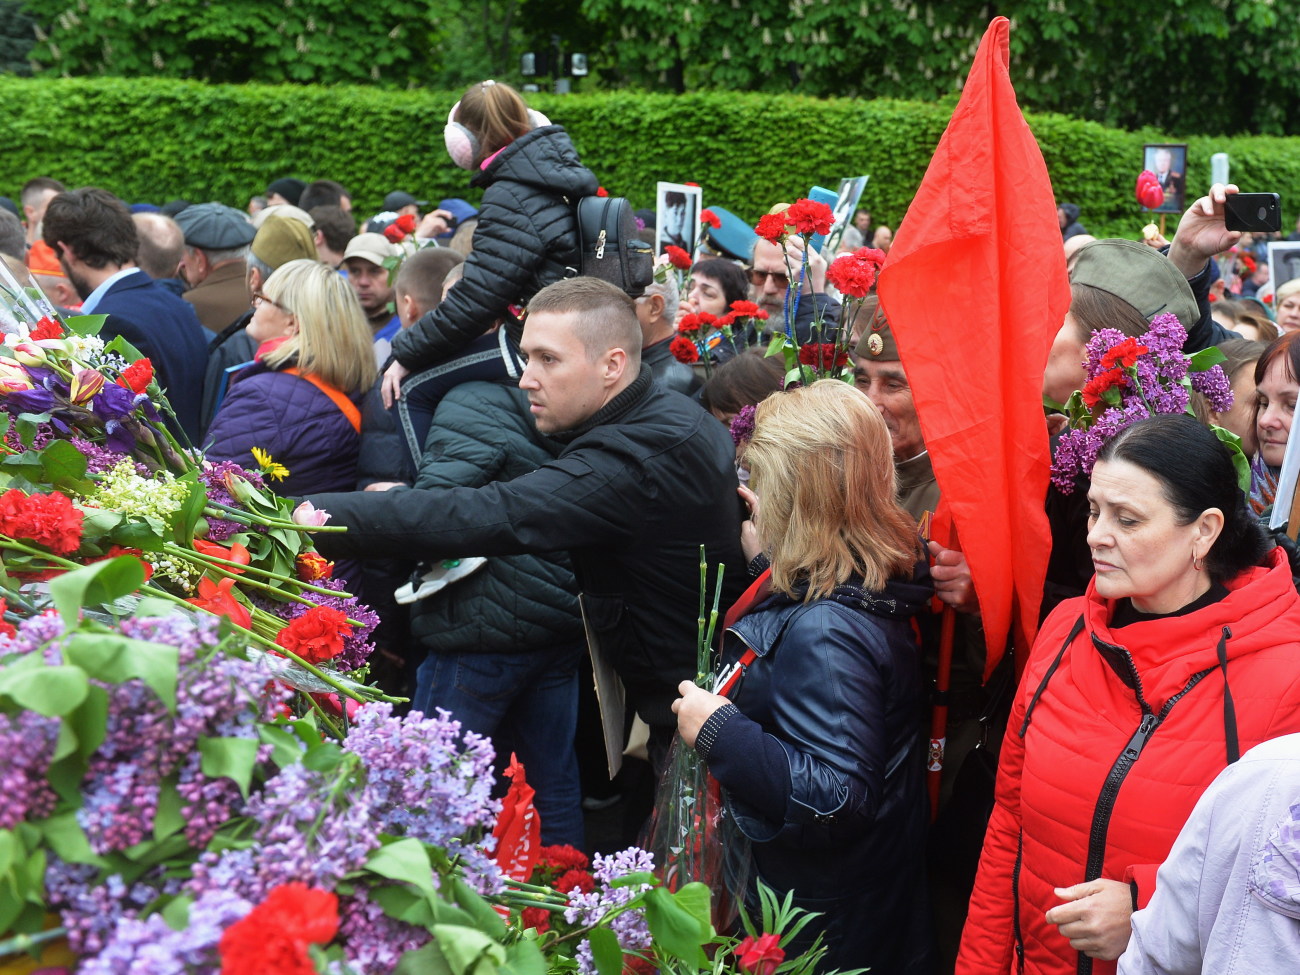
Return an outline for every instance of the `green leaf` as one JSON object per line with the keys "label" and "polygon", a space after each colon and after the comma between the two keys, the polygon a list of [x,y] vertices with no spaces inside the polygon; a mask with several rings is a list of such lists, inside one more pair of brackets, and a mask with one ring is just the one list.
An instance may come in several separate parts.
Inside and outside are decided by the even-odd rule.
{"label": "green leaf", "polygon": [[258,727],[260,740],[264,743],[273,745],[272,762],[282,768],[296,763],[302,758],[304,751],[301,742],[293,733],[283,726],[261,723]]}
{"label": "green leaf", "polygon": [[161,786],[156,810],[153,835],[156,840],[162,840],[181,831],[185,827],[186,820],[182,811],[183,803],[175,783],[167,780]]}
{"label": "green leaf", "polygon": [[1236,434],[1226,429],[1216,425],[1211,425],[1211,429],[1219,440],[1227,446],[1231,456],[1237,476],[1239,487],[1244,493],[1249,493],[1252,479],[1249,461],[1243,451],[1241,438]]}
{"label": "green leaf", "polygon": [[454,876],[451,881],[452,897],[456,904],[469,913],[478,927],[496,939],[503,939],[508,931],[500,914],[480,895],[475,891],[459,876]]}
{"label": "green leaf", "polygon": [[693,882],[685,885],[673,894],[674,901],[695,919],[704,935],[705,940],[711,939],[715,933],[712,927],[712,895],[707,885],[700,882]]}
{"label": "green leaf", "polygon": [[64,862],[84,864],[102,864],[102,859],[92,851],[84,831],[77,821],[75,811],[70,811],[50,817],[38,824],[44,841]]}
{"label": "green leaf", "polygon": [[229,778],[235,782],[246,799],[261,743],[257,739],[233,737],[206,737],[199,740],[198,745],[201,756],[201,771],[211,778]]}
{"label": "green leaf", "polygon": [[[64,660],[83,669],[89,677],[112,683],[122,683],[131,679],[140,679],[150,687],[169,711],[175,710],[179,652],[177,648],[109,634],[76,633],[68,640],[64,649]],[[139,571],[139,560],[114,559],[113,562],[132,561]]]}
{"label": "green leaf", "polygon": [[595,928],[587,935],[591,947],[593,960],[600,975],[621,975],[623,966],[623,953],[616,936],[613,931],[607,928]]}
{"label": "green leaf", "polygon": [[304,766],[310,770],[327,773],[331,772],[340,766],[344,760],[345,756],[343,752],[338,746],[327,743],[322,743],[311,747],[301,761]]}
{"label": "green leaf", "polygon": [[76,709],[87,696],[89,685],[86,674],[76,666],[63,665],[42,667],[38,669],[9,667],[0,672],[0,696],[6,697],[19,707],[50,717],[62,716]]}
{"label": "green leaf", "polygon": [[80,336],[97,336],[108,316],[102,315],[78,315],[65,318],[64,323],[71,332]]}
{"label": "green leaf", "polygon": [[458,925],[436,924],[431,928],[453,975],[493,975],[506,960],[505,948],[478,928]]}
{"label": "green leaf", "polygon": [[106,735],[106,725],[108,705],[108,695],[106,689],[94,685],[90,685],[85,699],[79,707],[65,717],[64,724],[75,736],[77,744],[76,754],[83,758],[88,758],[102,743]]}
{"label": "green leaf", "polygon": [[13,830],[0,830],[0,877],[5,876],[10,870],[15,861],[20,842]]}
{"label": "green leaf", "polygon": [[39,456],[46,484],[65,489],[71,488],[82,494],[90,485],[86,481],[87,457],[71,443],[65,440],[53,440],[39,452]]}
{"label": "green leaf", "polygon": [[436,941],[431,941],[420,948],[406,952],[399,961],[393,975],[452,975],[452,970]]}
{"label": "green leaf", "polygon": [[500,971],[506,975],[547,975],[548,969],[547,961],[535,941],[529,940],[522,940],[508,946],[506,950],[506,962],[500,966]]}
{"label": "green leaf", "polygon": [[175,517],[174,539],[182,546],[190,546],[194,538],[196,525],[202,517],[207,498],[205,487],[198,479],[197,471],[190,471],[176,481],[187,484],[188,494]]}
{"label": "green leaf", "polygon": [[1189,363],[1188,367],[1190,372],[1203,372],[1225,361],[1226,357],[1222,350],[1216,346],[1210,346],[1193,353],[1189,358]]}
{"label": "green leaf", "polygon": [[98,562],[65,573],[51,580],[48,585],[54,602],[67,628],[75,627],[81,607],[108,604],[137,590],[144,583],[144,569],[139,559],[132,557],[118,557],[113,559]]}
{"label": "green leaf", "polygon": [[703,967],[707,961],[701,947],[713,934],[708,924],[702,925],[696,917],[677,902],[666,889],[659,887],[647,892],[645,899],[647,921],[654,940],[661,949],[689,965]]}
{"label": "green leaf", "polygon": [[383,885],[374,887],[369,893],[370,898],[380,905],[385,914],[394,919],[425,928],[430,927],[436,919],[427,896],[404,886]]}
{"label": "green leaf", "polygon": [[423,844],[414,838],[405,838],[381,847],[371,853],[365,868],[380,876],[410,884],[430,897],[436,896],[433,880],[433,872]]}
{"label": "green leaf", "polygon": [[182,895],[174,898],[159,912],[170,928],[175,931],[183,931],[188,927],[190,908],[194,900],[188,896]]}

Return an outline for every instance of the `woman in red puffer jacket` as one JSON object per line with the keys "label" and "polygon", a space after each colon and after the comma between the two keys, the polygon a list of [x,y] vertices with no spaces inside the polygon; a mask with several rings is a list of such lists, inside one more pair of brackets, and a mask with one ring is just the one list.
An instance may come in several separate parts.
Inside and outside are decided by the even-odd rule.
{"label": "woman in red puffer jacket", "polygon": [[1287,560],[1247,512],[1228,451],[1189,415],[1154,417],[1131,426],[1103,448],[1089,488],[1089,543],[1096,572],[1085,596],[1060,604],[1040,631],[1014,704],[1001,756],[996,804],[988,831],[956,970],[961,975],[1014,972],[1089,975],[1111,973],[1129,938],[1129,917],[1154,891],[1155,874],[1199,797],[1221,770],[1258,742],[1300,730],[1300,603]]}

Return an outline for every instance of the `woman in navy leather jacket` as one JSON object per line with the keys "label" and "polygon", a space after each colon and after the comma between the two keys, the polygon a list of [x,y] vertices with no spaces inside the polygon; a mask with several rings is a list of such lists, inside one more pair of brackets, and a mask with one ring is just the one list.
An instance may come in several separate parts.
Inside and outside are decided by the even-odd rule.
{"label": "woman in navy leather jacket", "polygon": [[823,932],[828,949],[820,970],[863,968],[894,974],[926,971],[929,959],[923,879],[926,816],[920,734],[920,682],[916,640],[910,620],[931,595],[927,578],[916,575],[919,550],[915,523],[896,503],[890,436],[877,407],[851,386],[828,379],[763,401],[745,458],[761,508],[754,516],[771,567],[729,616],[723,643],[721,697],[683,681],[675,707],[683,740],[696,749],[723,788],[726,813],[752,845],[753,867],[745,908],[757,921],[757,880],[783,895],[793,889],[796,905],[820,914],[786,950],[797,951]]}

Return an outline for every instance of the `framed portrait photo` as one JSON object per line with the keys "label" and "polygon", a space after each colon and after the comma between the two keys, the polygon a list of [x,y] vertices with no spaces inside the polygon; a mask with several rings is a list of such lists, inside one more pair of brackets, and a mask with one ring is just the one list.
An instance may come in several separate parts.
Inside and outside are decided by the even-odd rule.
{"label": "framed portrait photo", "polygon": [[695,186],[663,182],[657,182],[656,230],[655,254],[662,254],[668,245],[680,247],[694,258],[700,227],[702,188]]}
{"label": "framed portrait photo", "polygon": [[1181,214],[1185,209],[1186,192],[1187,144],[1145,144],[1143,168],[1154,173],[1164,193],[1164,202],[1149,212]]}

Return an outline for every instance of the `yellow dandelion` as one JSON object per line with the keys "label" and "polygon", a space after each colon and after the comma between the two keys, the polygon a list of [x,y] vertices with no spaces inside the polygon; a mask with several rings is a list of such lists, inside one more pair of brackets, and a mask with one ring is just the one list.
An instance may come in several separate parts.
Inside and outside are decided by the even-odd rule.
{"label": "yellow dandelion", "polygon": [[255,446],[251,448],[251,452],[261,471],[266,476],[280,480],[284,480],[289,474],[289,470],[283,465],[275,461],[267,450]]}

